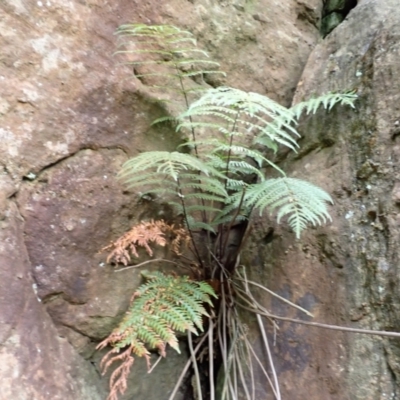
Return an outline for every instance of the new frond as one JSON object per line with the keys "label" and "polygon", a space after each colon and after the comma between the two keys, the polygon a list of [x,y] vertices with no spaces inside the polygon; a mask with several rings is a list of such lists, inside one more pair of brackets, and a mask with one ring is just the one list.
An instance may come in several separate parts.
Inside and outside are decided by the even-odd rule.
{"label": "new frond", "polygon": [[[327,210],[327,204],[333,202],[330,196],[320,188],[305,181],[293,178],[285,178],[270,179],[260,183],[248,186],[243,201],[245,205],[251,209],[258,209],[261,215],[265,208],[268,208],[270,212],[276,212],[278,223],[286,216],[288,223],[294,231],[298,239],[302,231],[306,228],[308,224],[316,225],[320,225],[332,219]],[[237,194],[233,204],[240,202]]]}

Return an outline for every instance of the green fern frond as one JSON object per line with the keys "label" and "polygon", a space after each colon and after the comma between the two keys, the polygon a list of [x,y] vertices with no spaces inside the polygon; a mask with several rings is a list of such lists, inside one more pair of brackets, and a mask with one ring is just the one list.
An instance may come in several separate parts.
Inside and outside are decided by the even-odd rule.
{"label": "green fern frond", "polygon": [[[178,124],[177,130],[181,130],[182,128],[193,129],[201,128],[205,130],[214,130],[220,132],[225,135],[228,136],[235,133],[230,129],[229,125],[221,125],[217,123],[190,120],[189,116],[189,119]],[[224,118],[229,124],[230,120],[227,116],[221,116],[221,118]],[[218,117],[217,113],[215,116]]]}
{"label": "green fern frond", "polygon": [[[353,107],[357,96],[352,93],[341,94],[337,93],[332,93],[300,103],[289,109],[282,106],[267,97],[259,94],[225,87],[208,90],[199,100],[191,104],[188,110],[181,114],[178,118],[179,122],[177,129],[188,128],[193,129],[200,128],[217,131],[226,136],[245,136],[251,134],[254,139],[254,144],[260,144],[277,152],[278,145],[283,145],[295,151],[298,146],[296,139],[300,136],[295,127],[298,119],[303,111],[315,113],[316,109],[321,106],[330,109],[336,104],[349,105]],[[213,117],[213,121],[207,120]]]}
{"label": "green fern frond", "polygon": [[277,117],[274,121],[262,127],[259,127],[258,132],[254,139],[254,144],[260,144],[272,149],[275,150],[280,144],[285,146],[296,152],[298,147],[299,147],[295,139],[286,133],[285,129],[290,131],[294,136],[301,137],[297,131],[294,127],[287,123],[285,119],[281,117]]}
{"label": "green fern frond", "polygon": [[166,40],[173,41],[178,40],[175,35],[183,35],[178,39],[181,41],[189,41],[195,43],[193,36],[189,31],[184,31],[175,26],[169,25],[151,25],[136,23],[138,24],[124,24],[118,27],[115,33],[122,36],[133,36],[149,38],[149,37],[153,37],[157,38],[162,37]]}
{"label": "green fern frond", "polygon": [[216,144],[216,145],[212,151],[213,154],[231,154],[232,156],[243,157],[243,158],[248,157],[252,159],[261,167],[264,160],[266,163],[267,159],[262,155],[262,153],[256,150],[243,146],[236,144],[232,144],[220,142]]}
{"label": "green fern frond", "polygon": [[176,119],[173,117],[169,116],[165,116],[156,119],[152,121],[151,125],[154,125],[165,122],[168,122],[172,124],[176,122]]}
{"label": "green fern frond", "polygon": [[[209,193],[216,195],[214,196],[219,196],[220,200],[219,201],[225,200],[228,195],[224,187],[221,182],[211,178],[208,182],[203,175],[201,178],[197,177],[197,180],[193,178],[189,181],[185,181],[185,176],[182,176],[182,190],[186,192],[186,190],[192,190],[197,195],[200,193],[205,193],[206,197]],[[185,173],[181,175],[186,175]]]}
{"label": "green fern frond", "polygon": [[[184,113],[183,117],[195,115],[203,110],[211,109],[214,107],[221,112],[222,109],[229,110],[234,110],[242,112],[250,116],[261,116],[274,118],[279,115],[285,116],[290,120],[291,114],[287,109],[266,96],[251,92],[245,92],[238,89],[227,87],[220,87],[218,88],[208,90],[201,98],[192,104],[186,114]],[[231,113],[233,111],[226,111]]]}
{"label": "green fern frond", "polygon": [[183,195],[183,196],[185,200],[193,199],[201,201],[201,200],[218,202],[221,203],[225,203],[227,197],[223,197],[217,196],[202,192],[193,192]]}
{"label": "green fern frond", "polygon": [[[139,78],[158,76],[166,78],[170,77],[179,79],[190,78],[194,76],[210,74],[220,74],[225,75],[225,73],[218,70],[219,63],[210,60],[207,52],[196,47],[196,41],[192,34],[175,26],[167,25],[126,24],[119,27],[116,32],[120,39],[116,54],[139,56],[139,60],[129,61],[125,63],[137,68],[143,66],[162,66],[166,69],[162,71],[142,71],[136,76]],[[179,85],[181,93],[188,93],[191,89],[187,89]],[[162,89],[174,89],[169,85],[164,85]],[[159,87],[159,84],[151,84],[150,87]],[[132,42],[135,46],[129,46]]]}
{"label": "green fern frond", "polygon": [[192,232],[198,230],[203,230],[208,231],[214,234],[216,233],[216,232],[213,226],[217,225],[215,224],[200,221],[188,214],[187,219],[187,228],[191,230]]}
{"label": "green fern frond", "polygon": [[206,165],[211,171],[208,176],[191,173],[183,173],[180,175],[182,188],[187,188],[189,189],[197,187],[203,191],[206,192],[225,197],[229,196],[221,180],[225,179],[225,175],[220,173],[216,174],[215,172],[220,170],[210,163],[205,162]]}
{"label": "green fern frond", "polygon": [[243,160],[230,160],[227,165],[227,169],[231,172],[245,176],[252,174],[256,174],[259,178],[264,179],[264,176],[260,169],[255,167],[247,162]]}
{"label": "green fern frond", "polygon": [[276,141],[272,140],[266,135],[262,136],[263,135],[257,135],[254,140],[254,144],[259,144],[270,149],[275,153],[278,151],[279,147],[278,143]]}
{"label": "green fern frond", "polygon": [[187,171],[196,171],[204,173],[207,176],[212,175],[221,176],[221,173],[220,173],[197,158],[191,155],[177,152],[155,151],[146,152],[130,159],[123,165],[121,170],[118,175],[119,179],[126,182],[130,179],[132,183],[130,187],[136,186],[135,176],[142,173],[143,171],[154,170],[154,175],[159,174],[169,176],[176,182],[179,178],[180,173]]}
{"label": "green fern frond", "polygon": [[347,105],[354,108],[354,103],[358,97],[354,92],[350,92],[346,93],[329,93],[319,97],[309,99],[309,100],[301,102],[293,106],[290,110],[297,119],[299,118],[304,111],[308,114],[314,114],[321,105],[329,111],[337,104],[343,105]]}
{"label": "green fern frond", "polygon": [[[308,224],[320,225],[331,219],[327,209],[327,203],[333,203],[331,197],[322,189],[308,182],[298,179],[283,177],[285,178],[270,179],[260,183],[248,186],[246,190],[243,202],[248,208],[258,209],[261,215],[266,207],[272,212],[276,211],[278,224],[283,217],[287,217],[288,224],[291,226],[295,233],[297,238],[299,238],[302,230],[304,230]],[[233,205],[238,204],[241,199],[237,193]]]}
{"label": "green fern frond", "polygon": [[[267,97],[259,94],[225,87],[208,90],[199,100],[191,104],[187,111],[178,116],[179,123],[177,129],[186,128],[194,129],[199,127],[214,130],[222,133],[227,136],[247,136],[251,134],[251,138],[259,135],[268,137],[268,146],[276,149],[277,145],[282,144],[294,149],[298,146],[294,137],[299,136],[293,125],[297,122],[292,111],[280,105]],[[215,118],[212,122],[203,118]],[[261,145],[267,142],[260,141]]]}
{"label": "green fern frond", "polygon": [[203,330],[202,317],[208,315],[202,303],[207,303],[212,306],[211,297],[216,297],[215,291],[206,283],[192,281],[187,277],[179,277],[167,276],[159,272],[141,271],[147,282],[135,291],[134,299],[124,318],[107,339],[104,345],[110,344],[114,347],[119,348],[130,346],[134,354],[138,356],[148,355],[148,349],[158,348],[164,357],[166,344],[170,345],[179,353],[178,340],[175,331],[183,332],[187,330],[197,334],[197,329]]}
{"label": "green fern frond", "polygon": [[181,203],[171,201],[170,204],[175,207],[176,210],[178,214],[183,214],[184,210],[187,215],[191,215],[204,211],[212,213],[216,213],[220,212],[220,208],[200,204],[190,205],[186,205],[184,209]]}
{"label": "green fern frond", "polygon": [[203,331],[202,322],[202,316],[209,316],[205,309],[202,305],[200,301],[193,296],[194,295],[189,294],[182,289],[179,294],[172,292],[168,294],[167,299],[172,303],[178,306],[183,310],[184,314],[188,316],[195,326],[201,331]]}
{"label": "green fern frond", "polygon": [[241,144],[238,142],[231,142],[229,139],[225,140],[221,140],[216,138],[204,139],[206,140],[189,141],[179,146],[182,147],[187,147],[191,148],[195,146],[199,149],[205,149],[204,152],[207,162],[206,163],[216,169],[222,171],[226,171],[227,167],[226,163],[229,157],[232,162],[228,167],[229,172],[233,172],[235,168],[235,163],[242,163],[242,167],[257,174],[261,174],[259,170],[244,160],[249,159],[253,159],[260,168],[265,163],[272,164],[272,162],[266,158],[264,156],[260,151]]}

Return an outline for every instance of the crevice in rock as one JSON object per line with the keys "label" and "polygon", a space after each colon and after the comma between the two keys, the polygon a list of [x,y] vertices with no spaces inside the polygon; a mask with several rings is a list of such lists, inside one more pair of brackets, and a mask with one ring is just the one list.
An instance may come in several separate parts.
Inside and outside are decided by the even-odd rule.
{"label": "crevice in rock", "polygon": [[346,17],[353,8],[357,6],[358,0],[324,0],[322,12],[321,28],[320,30],[323,37],[325,37],[337,27]]}
{"label": "crevice in rock", "polygon": [[[64,293],[62,292],[53,292],[55,293],[48,294],[41,299],[42,303],[42,304],[46,305],[59,298],[60,297],[62,297]],[[63,300],[68,301],[63,298]]]}
{"label": "crevice in rock", "polygon": [[51,163],[46,165],[39,170],[35,173],[31,172],[22,178],[23,181],[32,181],[37,180],[37,178],[47,170],[56,166],[62,162],[77,155],[81,152],[87,150],[97,151],[102,150],[120,150],[125,154],[127,158],[129,158],[128,151],[122,146],[114,146],[112,147],[108,146],[102,147],[92,145],[94,146],[87,146],[80,148],[74,152],[69,154],[64,157],[62,157]]}

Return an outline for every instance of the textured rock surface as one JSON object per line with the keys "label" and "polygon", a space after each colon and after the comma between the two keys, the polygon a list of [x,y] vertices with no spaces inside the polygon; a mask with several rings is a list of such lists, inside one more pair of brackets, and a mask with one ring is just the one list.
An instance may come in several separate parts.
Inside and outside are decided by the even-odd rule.
{"label": "textured rock surface", "polygon": [[[269,271],[269,287],[311,310],[319,322],[370,329],[400,331],[399,288],[400,267],[398,251],[399,245],[399,115],[400,17],[397,0],[367,1],[360,3],[349,15],[311,54],[295,96],[296,102],[308,97],[313,93],[321,94],[333,90],[356,90],[359,95],[356,111],[340,107],[329,113],[321,112],[315,117],[305,119],[301,127],[303,135],[301,152],[295,157],[285,161],[285,165],[297,176],[312,180],[334,195],[333,223],[326,228],[308,232],[299,244],[291,244],[291,238],[282,227],[276,229],[273,236],[263,237],[260,225],[258,244],[254,251],[261,259],[254,258],[253,276],[257,278]],[[282,330],[276,340],[276,360],[283,391],[283,398],[292,399],[314,398],[331,400],[394,399],[400,397],[399,341],[372,336],[349,334],[285,324],[281,324]],[[274,301],[270,307],[277,313],[301,317],[299,313],[286,309]],[[259,268],[263,259],[267,270]],[[264,233],[268,232],[268,225],[264,224]]]}
{"label": "textured rock surface", "polygon": [[104,399],[105,395],[98,375],[89,362],[84,360],[59,333],[55,327],[53,322],[35,295],[34,284],[31,276],[28,255],[24,246],[23,227],[23,220],[14,204],[11,202],[6,210],[7,218],[0,221],[0,265],[1,291],[0,295],[1,321],[0,339],[1,343],[0,353],[1,399],[71,399],[98,400]]}
{"label": "textured rock surface", "polygon": [[[316,41],[321,5],[318,0],[257,1],[195,1],[173,0],[164,2],[119,0],[115,2],[46,0],[34,2],[7,0],[0,3],[0,40],[2,52],[0,68],[0,220],[1,227],[0,254],[1,289],[0,294],[1,343],[0,358],[1,399],[104,399],[107,380],[100,378],[95,365],[99,356],[93,354],[96,343],[107,334],[124,311],[134,288],[138,283],[137,274],[131,270],[115,274],[110,266],[104,266],[104,256],[96,254],[98,250],[127,229],[131,223],[141,218],[168,217],[168,208],[150,202],[138,201],[115,182],[115,174],[126,157],[147,149],[173,149],[180,140],[172,131],[154,132],[149,121],[163,114],[160,106],[155,104],[138,81],[127,80],[129,69],[117,65],[112,57],[115,47],[114,29],[123,22],[173,23],[192,31],[228,74],[226,84],[267,94],[284,103],[289,103],[308,56]],[[156,385],[141,372],[135,376],[129,396],[159,399],[169,390],[183,361],[173,357],[154,372]],[[169,373],[174,364],[177,371]]]}

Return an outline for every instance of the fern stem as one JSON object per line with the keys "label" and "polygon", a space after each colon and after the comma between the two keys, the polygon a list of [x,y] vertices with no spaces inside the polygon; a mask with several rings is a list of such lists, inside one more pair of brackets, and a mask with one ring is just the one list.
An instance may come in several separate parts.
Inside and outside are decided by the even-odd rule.
{"label": "fern stem", "polygon": [[248,307],[238,304],[240,307],[252,312],[263,316],[267,316],[274,319],[288,322],[320,328],[324,329],[335,330],[345,332],[373,335],[379,336],[386,337],[400,338],[400,332],[382,331],[363,329],[353,328],[335,325],[326,324],[314,322],[300,320],[286,317],[282,317],[274,314],[266,313],[256,309],[252,309]]}
{"label": "fern stem", "polygon": [[[193,120],[191,116],[189,116],[190,126],[194,148],[195,154],[198,159],[200,159],[198,151],[195,129],[193,125]],[[186,106],[187,111],[188,110],[190,106],[189,102],[182,77],[181,74],[178,73],[179,80]],[[203,223],[208,223],[207,215],[205,210],[204,209],[201,211],[202,219]],[[207,240],[208,244],[211,244],[211,240],[210,233],[211,232],[207,231]],[[201,203],[203,207],[204,208],[205,208],[205,204],[204,199],[201,199]],[[175,68],[178,72],[179,71],[178,67],[175,63]],[[200,190],[200,193],[202,193],[202,190]],[[200,171],[199,174],[200,176]]]}
{"label": "fern stem", "polygon": [[116,270],[113,272],[120,272],[126,270],[135,268],[139,268],[147,264],[155,262],[162,262],[171,263],[177,266],[190,269],[190,268],[183,265],[177,263],[173,261],[161,258],[156,259],[148,260],[147,260],[141,263],[133,265],[130,265]]}
{"label": "fern stem", "polygon": [[159,356],[157,360],[153,365],[148,371],[148,374],[152,373],[152,372],[156,367],[159,363],[163,357],[161,356]]}
{"label": "fern stem", "polygon": [[213,349],[214,345],[213,340],[213,334],[214,326],[212,318],[214,315],[213,311],[209,320],[209,327],[208,331],[209,333],[208,338],[209,360],[209,373],[210,395],[210,400],[215,400],[215,395],[214,374],[214,353]]}
{"label": "fern stem", "polygon": [[196,356],[194,352],[192,340],[192,335],[190,331],[188,329],[187,333],[188,337],[188,343],[192,360],[193,367],[195,375],[197,390],[197,396],[198,397],[194,396],[200,400],[203,400],[202,391],[201,389],[200,376],[197,363]]}
{"label": "fern stem", "polygon": [[[261,309],[259,310],[266,312],[263,315],[267,317],[274,326],[275,328],[276,324],[272,318],[268,317],[269,313],[268,314],[268,310],[264,309],[258,302],[257,303],[253,297],[250,298],[250,300],[248,296],[251,294],[245,292],[241,289],[239,287],[235,287],[236,291],[235,292],[238,298],[239,298],[248,304],[251,307],[247,307],[241,304],[239,304],[239,306],[246,309],[251,311],[255,309]],[[247,294],[247,297],[243,296]]]}
{"label": "fern stem", "polygon": [[[226,174],[225,185],[225,190],[227,189],[228,181],[229,168],[229,164],[231,156],[231,152],[233,141],[233,134],[231,134],[230,137],[229,143],[229,147],[226,165],[225,176]],[[227,230],[227,234],[224,245],[222,245],[223,231],[222,227],[220,225],[219,230],[219,232],[221,236],[219,252],[220,256],[222,258],[229,235],[229,229]],[[231,132],[234,132],[239,114],[239,110],[236,114],[235,119],[233,123]],[[231,222],[230,227],[232,223],[233,222]]]}
{"label": "fern stem", "polygon": [[[315,317],[310,312],[299,306],[284,298],[280,296],[274,292],[268,289],[262,285],[252,281],[250,281],[246,279],[246,282],[258,287],[263,290],[277,298],[295,308],[303,312],[307,315],[311,317]],[[236,278],[239,280],[243,282],[244,282],[244,280],[240,278]]]}
{"label": "fern stem", "polygon": [[271,352],[269,347],[268,340],[262,320],[260,315],[256,314],[257,321],[259,325],[263,340],[264,345],[266,350],[270,365],[274,382],[274,386],[276,390],[276,398],[277,400],[281,400],[281,398],[278,379],[277,376],[273,361]]}
{"label": "fern stem", "polygon": [[[230,339],[229,350],[227,357],[227,367],[225,370],[225,376],[224,385],[221,398],[225,400],[225,395],[227,390],[231,393],[232,399],[236,399],[238,391],[237,384],[237,377],[236,364],[234,356],[234,350],[237,344],[237,332],[235,328],[235,321],[232,315],[232,308],[228,307],[227,315],[226,320],[228,328],[228,338]],[[231,374],[231,369],[234,371]]]}
{"label": "fern stem", "polygon": [[[168,400],[174,400],[174,398],[177,393],[188,370],[192,362],[192,358],[189,358],[182,371]],[[208,336],[209,332],[207,332],[202,338],[195,348],[194,349],[193,353],[196,354]]]}
{"label": "fern stem", "polygon": [[[179,80],[186,106],[186,109],[189,109],[190,105],[187,97],[187,93],[184,86],[183,80],[181,74],[178,73]],[[191,116],[189,116],[189,117],[191,128],[192,137],[194,145],[195,154],[198,159],[199,157],[196,140],[195,130],[193,126],[193,121]],[[175,63],[175,67],[178,72],[179,72],[178,66]]]}
{"label": "fern stem", "polygon": [[192,242],[195,254],[198,261],[203,269],[204,271],[204,265],[194,239],[192,230],[189,227],[189,222],[185,204],[184,199],[184,195],[183,195],[179,179],[178,177],[177,182],[177,186],[178,196],[180,199],[184,215],[184,219],[187,227],[188,227],[189,234]]}
{"label": "fern stem", "polygon": [[[234,216],[230,222],[228,228],[226,232],[226,237],[224,238],[224,242],[222,246],[220,254],[224,255],[225,252],[227,247],[229,236],[230,229],[231,229],[236,219],[239,214],[242,207],[246,190],[246,188],[244,188],[242,192],[241,198],[238,206],[236,209]],[[232,273],[235,271],[231,271]],[[237,256],[239,254],[238,252]]]}
{"label": "fern stem", "polygon": [[227,354],[226,331],[226,303],[224,287],[224,281],[223,272],[222,268],[220,273],[221,291],[221,301],[219,310],[218,315],[219,315],[218,328],[218,339],[219,343],[225,371],[227,370]]}
{"label": "fern stem", "polygon": [[239,353],[239,357],[243,358],[243,359],[247,358],[247,362],[249,373],[250,371],[251,389],[251,400],[255,400],[255,382],[253,366],[249,349],[249,342],[247,338],[247,331],[243,326],[238,315],[237,316],[238,328],[239,328],[241,336],[241,338],[243,341],[245,347],[245,351],[242,346],[239,349],[242,355],[242,357]]}
{"label": "fern stem", "polygon": [[239,377],[241,382],[241,386],[242,386],[245,392],[247,400],[251,400],[250,394],[246,383],[240,357],[239,358],[238,350],[237,346],[235,346],[234,351],[234,355],[236,362],[237,368],[239,372]]}
{"label": "fern stem", "polygon": [[227,159],[226,168],[226,177],[227,177],[225,181],[225,189],[227,189],[228,177],[229,169],[229,165],[232,153],[233,137],[233,133],[235,130],[237,122],[239,115],[239,110],[236,114],[235,119],[232,126],[230,138],[229,143],[229,147]]}
{"label": "fern stem", "polygon": [[[270,362],[270,365],[275,383],[274,385],[269,376],[265,370],[261,362],[256,355],[253,349],[250,344],[250,348],[254,356],[264,372],[266,376],[272,390],[277,400],[281,400],[280,396],[279,385],[277,380],[273,363],[272,357],[269,350],[268,341],[265,331],[264,326],[262,323],[260,316],[256,313],[257,320],[259,324],[263,339],[264,344],[266,348],[268,357]],[[245,269],[243,267],[243,273],[244,277],[243,282],[245,286],[245,291],[250,300],[254,303],[253,304],[262,309],[264,309],[255,299],[250,290],[247,278]],[[237,303],[240,307],[248,308],[239,303]],[[272,323],[275,329],[276,324],[273,320]],[[264,314],[269,318],[268,313]]]}
{"label": "fern stem", "polygon": [[[273,384],[269,375],[265,369],[263,364],[257,355],[250,343],[248,343],[248,348],[249,348],[254,358],[257,362],[261,370],[265,376],[275,396],[276,397],[277,397],[277,393],[276,392]],[[248,342],[248,340],[246,337],[245,340],[246,341]]]}
{"label": "fern stem", "polygon": [[232,341],[232,343],[230,351],[231,355],[231,362],[233,366],[233,381],[234,393],[237,394],[238,392],[238,376],[237,367],[238,361],[236,357],[235,356],[235,352],[237,347],[238,339],[238,333],[236,327],[236,322],[233,316],[231,316],[230,321],[231,323],[229,328],[230,332],[234,332],[234,338]]}

